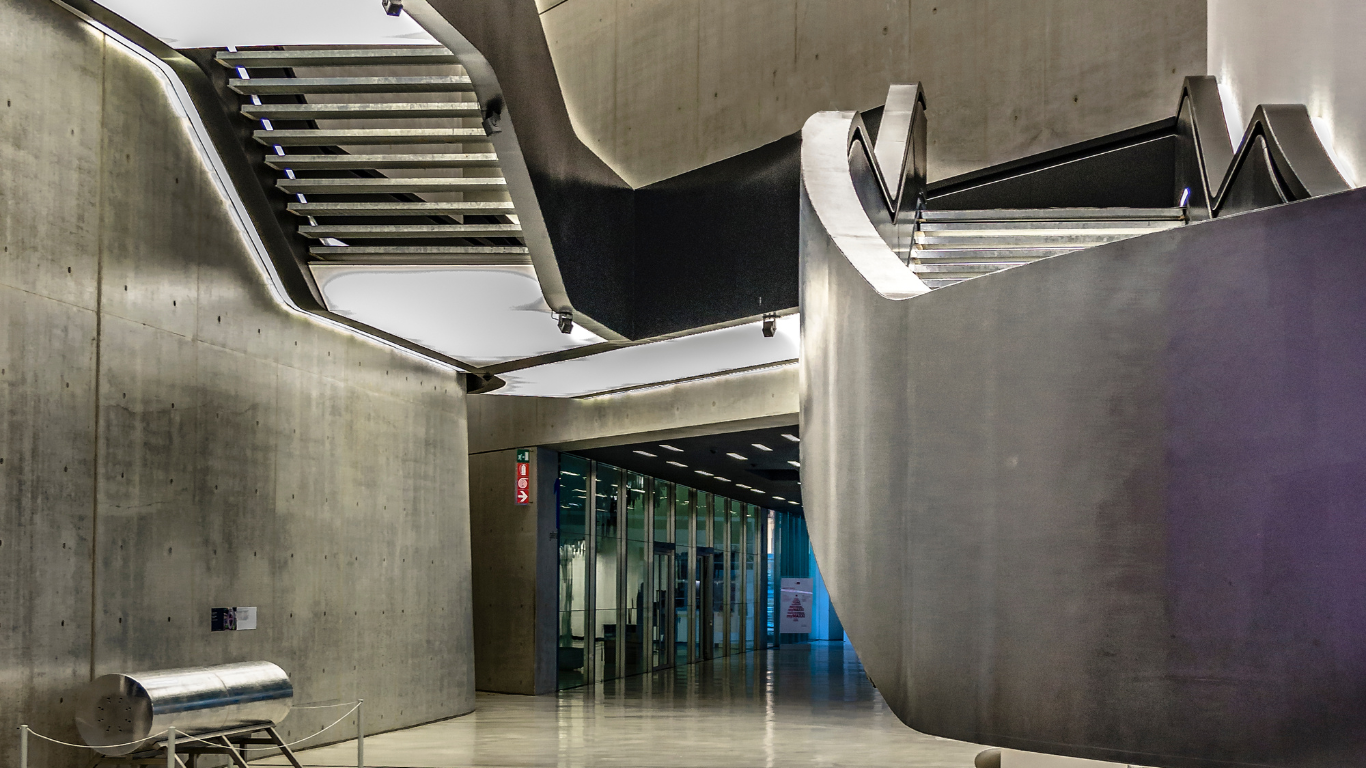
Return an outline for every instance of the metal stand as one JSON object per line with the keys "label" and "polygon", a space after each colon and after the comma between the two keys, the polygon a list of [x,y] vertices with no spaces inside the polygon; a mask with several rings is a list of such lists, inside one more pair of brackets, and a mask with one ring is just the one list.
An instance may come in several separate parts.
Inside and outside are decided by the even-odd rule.
{"label": "metal stand", "polygon": [[118,757],[100,756],[90,768],[121,765],[164,765],[168,768],[195,768],[198,756],[209,754],[227,754],[237,768],[249,768],[244,749],[250,747],[277,747],[294,768],[304,768],[273,726],[256,725],[242,728],[197,735],[191,739],[176,740],[176,730],[171,730],[165,743],[153,749]]}

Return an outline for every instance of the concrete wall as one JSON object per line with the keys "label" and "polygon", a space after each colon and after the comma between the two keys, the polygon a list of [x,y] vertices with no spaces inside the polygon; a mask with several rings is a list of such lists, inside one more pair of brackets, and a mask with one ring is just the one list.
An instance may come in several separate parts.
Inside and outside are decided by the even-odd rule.
{"label": "concrete wall", "polygon": [[1205,73],[1205,0],[899,0],[844,2],[828,0],[543,0],[541,17],[570,114],[579,136],[629,182],[639,187],[796,133],[812,112],[835,109],[864,109],[883,103],[889,83],[921,80],[928,96],[930,178],[941,178],[1173,115],[1183,76]]}
{"label": "concrete wall", "polygon": [[[72,741],[72,694],[95,674],[258,659],[274,660],[292,674],[299,702],[365,697],[369,729],[380,731],[460,714],[473,709],[465,401],[456,375],[283,310],[273,299],[154,71],[134,55],[46,0],[0,0],[0,424],[0,734],[0,764],[16,764],[18,723]],[[258,606],[258,631],[210,633],[210,607]],[[336,711],[309,710],[290,717],[283,731],[297,739],[336,717]],[[33,765],[85,765],[87,757],[71,750],[34,746]]]}
{"label": "concrete wall", "polygon": [[558,475],[558,452],[533,448],[531,472],[532,504],[519,505],[514,502],[515,448],[470,456],[473,613],[476,687],[483,691],[520,694],[542,694],[556,690],[556,633],[558,578],[558,554],[555,483]]}
{"label": "concrete wall", "polygon": [[1254,110],[1259,103],[1305,103],[1323,141],[1334,156],[1340,170],[1352,185],[1366,184],[1366,91],[1361,87],[1366,78],[1366,59],[1360,55],[1362,32],[1366,27],[1366,5],[1356,0],[1209,0],[1208,71],[1219,78],[1235,146]]}

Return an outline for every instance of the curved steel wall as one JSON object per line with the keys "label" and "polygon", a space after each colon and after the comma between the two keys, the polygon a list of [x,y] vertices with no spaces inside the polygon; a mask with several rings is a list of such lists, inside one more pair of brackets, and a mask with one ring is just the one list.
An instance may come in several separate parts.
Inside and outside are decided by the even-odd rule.
{"label": "curved steel wall", "polygon": [[892,709],[911,727],[936,735],[1042,752],[1159,766],[1269,765],[1324,766],[1350,763],[1366,742],[1366,385],[1366,190],[1346,192],[1115,243],[983,277],[923,295],[891,251],[845,220],[851,189],[828,171],[842,163],[852,113],[821,113],[804,130],[802,211],[802,453],[804,496],[812,544],[837,610],[867,669]]}

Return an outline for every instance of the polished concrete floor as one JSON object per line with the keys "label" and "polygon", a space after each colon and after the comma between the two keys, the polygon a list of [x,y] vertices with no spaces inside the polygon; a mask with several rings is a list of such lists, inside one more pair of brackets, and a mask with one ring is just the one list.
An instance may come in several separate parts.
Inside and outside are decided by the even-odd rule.
{"label": "polished concrete floor", "polygon": [[[477,711],[462,717],[365,739],[366,766],[414,768],[618,766],[672,768],[787,768],[799,766],[857,766],[861,768],[969,768],[980,746],[923,735],[902,726],[870,684],[850,645],[820,642],[730,658],[541,697],[479,694]],[[304,766],[355,766],[355,741],[300,752]],[[260,765],[286,765],[282,759],[261,760]]]}

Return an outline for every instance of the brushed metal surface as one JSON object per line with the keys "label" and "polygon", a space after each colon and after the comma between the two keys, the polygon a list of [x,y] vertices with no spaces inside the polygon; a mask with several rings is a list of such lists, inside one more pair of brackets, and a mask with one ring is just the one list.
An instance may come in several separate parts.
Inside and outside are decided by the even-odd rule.
{"label": "brushed metal surface", "polygon": [[[904,723],[926,733],[1024,750],[1155,766],[1269,765],[1304,768],[1352,763],[1366,747],[1366,637],[1359,618],[1366,614],[1366,411],[1360,394],[1366,390],[1366,261],[1366,190],[1351,191],[1098,246],[917,296],[893,251],[859,253],[876,236],[833,226],[827,188],[803,187],[801,416],[803,490],[813,548],[840,617],[879,691]],[[813,131],[839,137],[853,115],[824,114],[809,121],[802,152],[812,149]]]}
{"label": "brushed metal surface", "polygon": [[83,689],[76,702],[76,726],[86,744],[109,756],[126,755],[146,747],[155,736],[173,727],[180,734],[194,735],[244,726],[277,724],[289,714],[293,698],[293,687],[286,672],[271,662],[258,661],[207,667],[196,667],[131,674],[110,674],[99,677]]}

